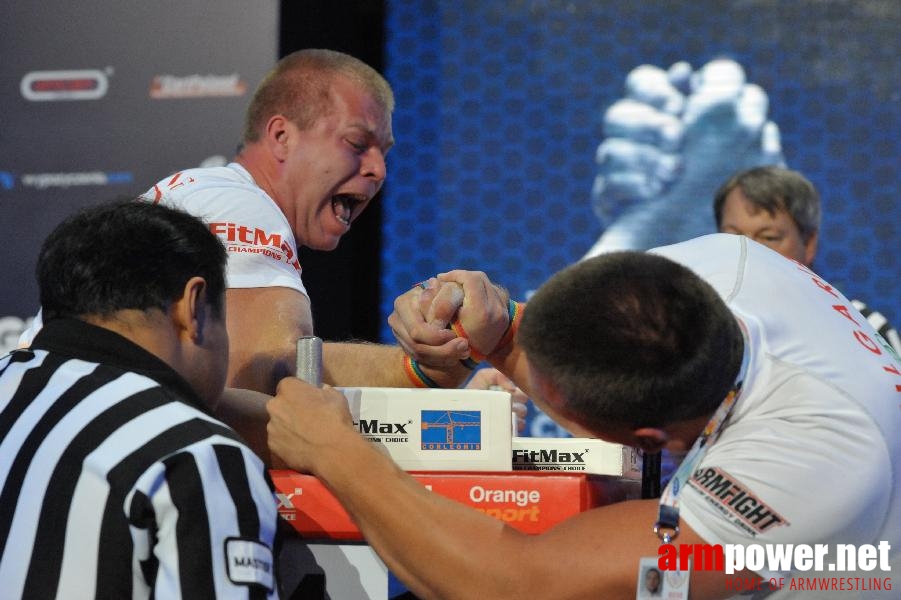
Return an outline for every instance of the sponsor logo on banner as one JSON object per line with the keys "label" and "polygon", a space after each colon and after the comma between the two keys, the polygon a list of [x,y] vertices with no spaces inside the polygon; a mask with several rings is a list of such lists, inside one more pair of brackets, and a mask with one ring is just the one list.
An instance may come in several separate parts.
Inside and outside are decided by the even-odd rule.
{"label": "sponsor logo on banner", "polygon": [[20,82],[20,91],[25,99],[36,102],[43,101],[67,101],[94,100],[102,98],[107,92],[109,85],[107,73],[112,72],[108,67],[107,72],[95,69],[44,71],[33,71],[26,74]]}
{"label": "sponsor logo on banner", "polygon": [[0,187],[6,190],[10,190],[14,189],[16,180],[15,175],[9,172],[4,171],[0,171]]}
{"label": "sponsor logo on banner", "polygon": [[[49,188],[65,188],[77,186],[103,186],[129,184],[133,183],[134,179],[133,173],[125,171],[112,172],[98,171],[81,172],[32,173],[20,175],[19,180],[22,187],[31,188],[42,190]],[[0,186],[6,190],[15,189],[16,175],[6,172],[0,172]]]}
{"label": "sponsor logo on banner", "polygon": [[149,93],[150,97],[156,99],[172,99],[241,96],[247,91],[247,86],[237,73],[228,75],[198,75],[178,76],[165,74],[155,76],[151,83]]}
{"label": "sponsor logo on banner", "polygon": [[481,411],[421,410],[421,450],[481,450]]}
{"label": "sponsor logo on banner", "polygon": [[770,528],[788,524],[787,520],[771,508],[733,476],[719,468],[709,467],[696,470],[687,485],[700,491],[709,502],[718,509],[737,526],[753,535],[766,531]]}

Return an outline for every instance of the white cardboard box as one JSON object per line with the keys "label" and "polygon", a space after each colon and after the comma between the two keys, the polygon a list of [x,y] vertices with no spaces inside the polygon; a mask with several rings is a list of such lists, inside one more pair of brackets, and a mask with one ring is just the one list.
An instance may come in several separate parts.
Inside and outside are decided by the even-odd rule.
{"label": "white cardboard box", "polygon": [[470,389],[428,389],[361,387],[357,388],[340,388],[347,399],[354,422],[363,436],[386,451],[401,468],[410,471],[511,471],[511,398],[508,392]]}
{"label": "white cardboard box", "polygon": [[513,437],[512,442],[512,470],[532,470],[578,472],[634,479],[641,479],[641,457],[635,448],[591,438],[553,438]]}

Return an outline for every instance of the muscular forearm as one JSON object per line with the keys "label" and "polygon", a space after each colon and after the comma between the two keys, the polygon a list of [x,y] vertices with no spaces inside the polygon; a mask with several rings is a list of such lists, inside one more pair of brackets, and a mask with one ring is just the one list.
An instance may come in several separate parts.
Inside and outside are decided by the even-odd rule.
{"label": "muscular forearm", "polygon": [[[410,387],[415,385],[404,369],[404,354],[401,347],[367,343],[336,343],[330,342],[323,345],[323,381],[331,385],[348,387],[352,386],[363,387]],[[460,364],[439,370],[424,366],[425,373],[443,387],[456,387],[464,382],[469,372]]]}
{"label": "muscular forearm", "polygon": [[513,558],[527,543],[526,536],[499,521],[463,505],[433,494],[374,449],[369,442],[358,437],[341,441],[342,461],[328,461],[316,473],[340,500],[359,526],[365,538],[395,574],[420,598],[528,598],[528,591],[517,588],[522,562]]}
{"label": "muscular forearm", "polygon": [[[437,598],[506,597],[531,597],[527,592],[517,593],[510,581],[519,584],[515,576],[528,552],[516,557],[516,547],[528,546],[527,536],[507,527],[503,522],[430,492],[404,472],[374,445],[360,435],[353,423],[345,397],[330,387],[315,388],[298,379],[288,378],[280,383],[278,393],[267,405],[270,416],[268,428],[270,446],[293,469],[314,474],[335,494],[359,526],[365,537],[392,570],[420,597]],[[503,556],[502,564],[488,572],[486,566]],[[540,558],[537,565],[527,564],[530,573],[540,569]]]}
{"label": "muscular forearm", "polygon": [[[329,386],[318,388],[289,377],[280,383],[277,396],[269,402],[269,444],[290,468],[316,475],[342,503],[369,543],[389,567],[419,598],[528,598],[533,599],[634,598],[636,575],[640,557],[656,556],[660,541],[651,529],[659,509],[655,500],[624,502],[583,512],[538,535],[526,535],[483,513],[428,491],[361,435],[354,425],[344,397]],[[698,598],[722,598],[732,593],[718,572],[692,573],[692,594]],[[689,545],[705,543],[685,522],[678,540]],[[512,350],[506,358],[515,364]]]}
{"label": "muscular forearm", "polygon": [[529,374],[529,366],[524,352],[514,343],[496,350],[488,356],[488,360],[492,366],[508,377],[525,393],[527,397],[534,397],[536,393],[532,388],[532,384]]}
{"label": "muscular forearm", "polygon": [[[612,600],[635,598],[635,580],[641,557],[657,557],[660,541],[652,530],[658,507],[656,500],[627,501],[583,512],[538,535],[526,535],[476,510],[429,492],[361,437],[337,436],[319,456],[337,456],[340,448],[341,460],[318,459],[315,473],[336,495],[382,560],[418,597],[449,599],[489,598],[497,600],[514,599],[608,598]],[[710,599],[730,597],[733,593],[721,572],[692,572],[692,597]],[[684,521],[678,541],[690,545],[706,542]]]}

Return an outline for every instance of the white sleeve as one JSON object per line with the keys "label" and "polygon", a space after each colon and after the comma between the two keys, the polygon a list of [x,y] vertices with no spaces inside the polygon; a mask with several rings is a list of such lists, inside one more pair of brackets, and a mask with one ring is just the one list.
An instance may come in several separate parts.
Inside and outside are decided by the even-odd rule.
{"label": "white sleeve", "polygon": [[263,252],[257,253],[236,251],[239,248],[229,248],[227,270],[227,284],[229,288],[285,287],[296,290],[308,296],[300,274],[291,264],[266,256]]}
{"label": "white sleeve", "polygon": [[146,474],[140,484],[152,493],[149,498],[156,518],[153,553],[159,564],[151,583],[157,598],[181,598],[213,597],[221,599],[245,599],[252,596],[251,590],[258,590],[263,598],[278,599],[278,585],[275,575],[274,541],[277,517],[275,499],[263,476],[263,465],[248,448],[229,442],[213,444],[203,442],[167,457]]}

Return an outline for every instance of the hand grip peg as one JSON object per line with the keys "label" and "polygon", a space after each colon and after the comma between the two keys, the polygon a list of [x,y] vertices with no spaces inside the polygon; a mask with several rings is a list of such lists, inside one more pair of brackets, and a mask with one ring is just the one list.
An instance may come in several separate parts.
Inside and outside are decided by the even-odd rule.
{"label": "hand grip peg", "polygon": [[297,340],[296,376],[301,379],[314,386],[321,387],[322,383],[322,340],[316,336],[303,336]]}

